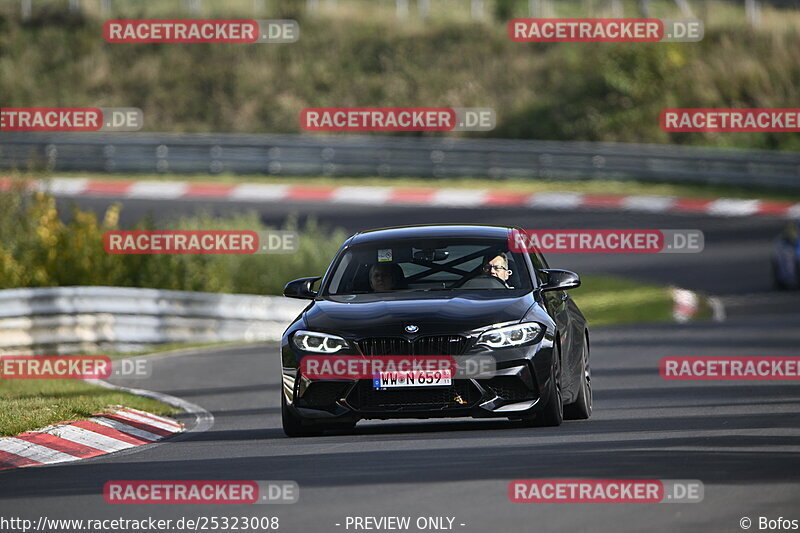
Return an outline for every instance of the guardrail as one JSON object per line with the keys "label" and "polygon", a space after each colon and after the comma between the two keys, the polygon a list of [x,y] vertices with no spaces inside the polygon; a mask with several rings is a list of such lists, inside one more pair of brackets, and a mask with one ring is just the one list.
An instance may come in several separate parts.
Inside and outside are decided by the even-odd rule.
{"label": "guardrail", "polygon": [[136,173],[225,173],[294,176],[476,177],[501,180],[507,178],[579,179],[610,179],[696,183],[800,189],[800,152],[719,149],[647,144],[509,140],[503,139],[468,139],[437,137],[403,137],[348,135],[313,135],[167,134],[137,132],[106,134],[82,133],[0,133],[0,169],[44,168],[53,171],[117,172]]}
{"label": "guardrail", "polygon": [[206,293],[118,287],[57,287],[53,288],[13,289],[0,291],[0,354],[61,354],[100,350],[131,351],[162,343],[196,343],[230,341],[259,341],[279,339],[284,329],[305,308],[306,302],[279,297]]}

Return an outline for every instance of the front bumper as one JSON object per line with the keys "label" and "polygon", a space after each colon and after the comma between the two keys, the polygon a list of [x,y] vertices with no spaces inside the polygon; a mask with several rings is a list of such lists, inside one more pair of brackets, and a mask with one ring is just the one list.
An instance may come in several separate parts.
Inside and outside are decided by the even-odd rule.
{"label": "front bumper", "polygon": [[330,422],[361,419],[436,418],[464,417],[483,418],[491,417],[520,418],[530,417],[548,403],[549,383],[552,365],[552,342],[543,341],[534,346],[501,350],[491,352],[497,362],[497,371],[489,378],[454,379],[451,386],[407,388],[376,390],[370,379],[350,380],[311,380],[298,376],[296,367],[284,368],[284,391],[289,409],[308,421]]}

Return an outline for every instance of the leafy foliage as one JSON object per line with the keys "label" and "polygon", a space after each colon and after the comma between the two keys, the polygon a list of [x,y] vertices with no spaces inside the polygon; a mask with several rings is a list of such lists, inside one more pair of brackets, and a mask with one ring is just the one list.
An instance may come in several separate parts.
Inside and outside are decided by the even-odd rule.
{"label": "leafy foliage", "polygon": [[[299,250],[293,254],[279,255],[109,255],[103,248],[104,231],[119,229],[120,205],[112,205],[100,221],[94,213],[73,207],[70,220],[63,221],[54,198],[45,192],[26,193],[20,184],[0,194],[0,288],[88,285],[107,286],[128,286],[199,291],[262,294],[281,294],[286,281],[303,276],[321,275],[347,235],[341,229],[329,230],[310,218],[301,228],[295,218],[288,219],[281,229],[295,231],[299,233]],[[207,212],[183,217],[162,227],[147,219],[128,229],[233,230],[269,230],[254,212],[226,218],[215,217]]]}

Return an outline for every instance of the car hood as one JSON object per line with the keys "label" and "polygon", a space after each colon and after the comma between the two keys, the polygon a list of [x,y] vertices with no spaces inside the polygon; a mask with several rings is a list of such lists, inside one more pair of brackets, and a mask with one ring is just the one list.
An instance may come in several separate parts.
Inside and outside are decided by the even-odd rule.
{"label": "car hood", "polygon": [[437,294],[387,300],[344,301],[318,300],[306,311],[305,319],[309,328],[322,331],[357,336],[396,336],[405,334],[404,328],[408,325],[415,325],[419,327],[418,335],[455,334],[494,324],[521,320],[534,302],[530,294],[525,294],[501,298],[481,296],[444,296]]}

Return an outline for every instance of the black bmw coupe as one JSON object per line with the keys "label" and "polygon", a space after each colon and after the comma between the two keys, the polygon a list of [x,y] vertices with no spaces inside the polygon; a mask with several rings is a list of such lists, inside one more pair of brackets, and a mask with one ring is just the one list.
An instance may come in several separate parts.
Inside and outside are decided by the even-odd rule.
{"label": "black bmw coupe", "polygon": [[[515,228],[471,225],[429,225],[379,229],[355,234],[343,244],[324,276],[297,279],[285,285],[284,296],[311,300],[282,336],[282,417],[284,433],[289,437],[320,435],[325,429],[349,430],[361,419],[461,417],[503,417],[536,426],[559,426],[563,419],[588,419],[593,411],[587,321],[565,290],[580,286],[579,276],[571,271],[550,269],[540,252],[509,246]],[[309,373],[310,363],[369,360],[386,358],[445,357],[455,361],[474,359],[493,361],[492,368],[472,375],[447,371],[374,372],[366,375]]]}

